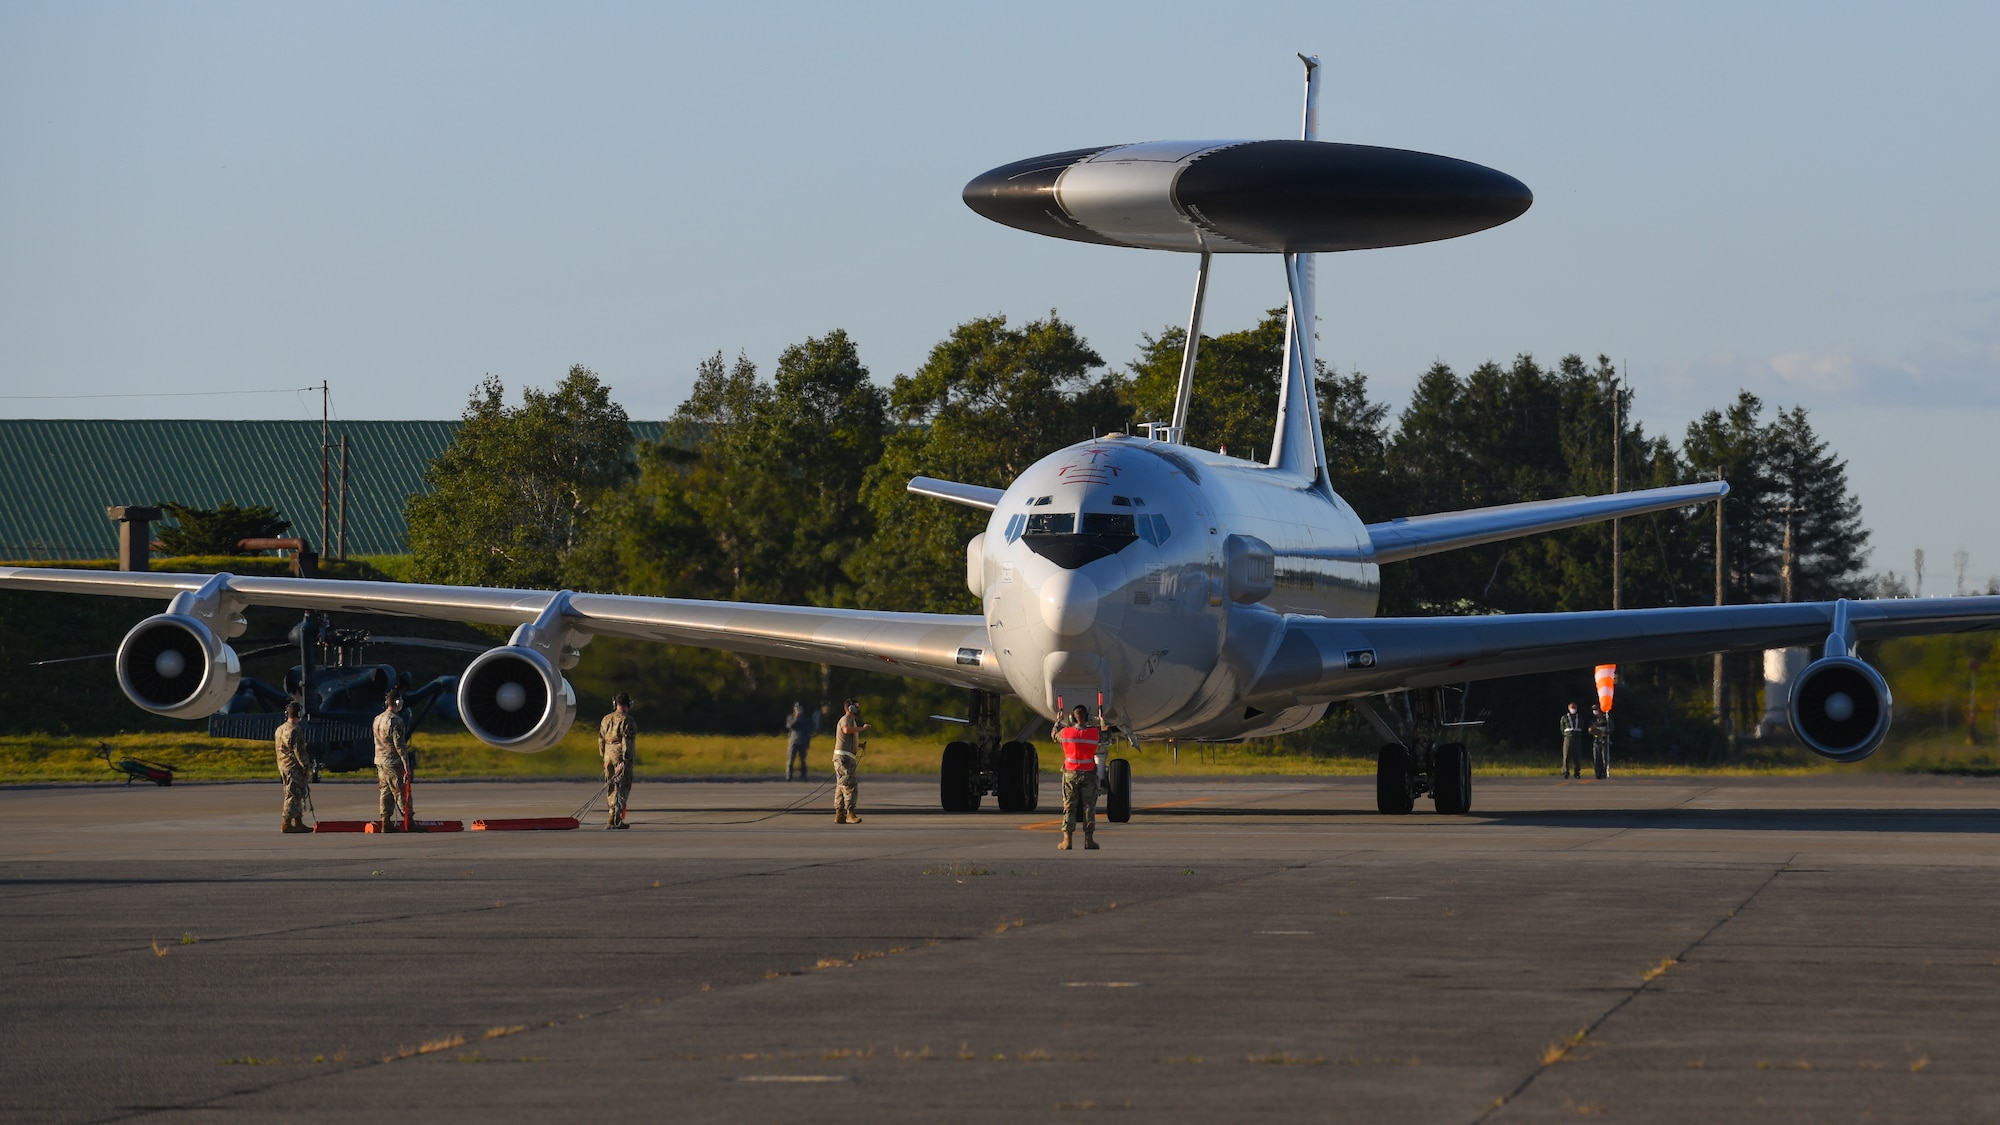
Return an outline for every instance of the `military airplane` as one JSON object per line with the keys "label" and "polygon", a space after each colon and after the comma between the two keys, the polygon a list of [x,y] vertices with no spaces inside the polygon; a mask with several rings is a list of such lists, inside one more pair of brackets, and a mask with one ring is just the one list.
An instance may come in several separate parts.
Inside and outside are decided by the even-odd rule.
{"label": "military airplane", "polygon": [[[1004,487],[914,478],[910,491],[989,512],[986,529],[966,546],[966,581],[983,612],[958,615],[702,601],[592,593],[237,576],[0,568],[2,587],[171,599],[165,612],[136,624],[116,654],[118,683],[135,705],[164,716],[210,716],[237,693],[241,669],[231,646],[250,604],[513,625],[510,641],[473,658],[456,685],[457,712],[472,733],[495,747],[531,753],[554,745],[575,721],[576,697],[563,674],[596,635],[698,646],[899,674],[967,689],[974,738],[945,746],[940,768],[940,806],[970,812],[991,792],[1003,810],[1028,811],[1036,804],[1038,757],[1025,741],[1001,741],[999,699],[1011,694],[1045,717],[1084,702],[1122,739],[1231,741],[1304,729],[1336,702],[1351,702],[1383,735],[1375,791],[1379,812],[1405,814],[1424,796],[1444,815],[1472,808],[1471,759],[1445,719],[1444,688],[1476,680],[1596,665],[1823,643],[1823,654],[1796,678],[1790,705],[1793,730],[1814,753],[1845,763],[1870,755],[1888,732],[1892,701],[1885,679],[1854,654],[1862,639],[2000,628],[2000,597],[1764,604],[1472,617],[1377,618],[1381,566],[1438,552],[1715,500],[1728,490],[1722,482],[1531,502],[1365,524],[1330,487],[1315,391],[1315,255],[1456,238],[1525,213],[1533,197],[1519,181],[1494,170],[1437,155],[1317,140],[1318,60],[1301,56],[1307,67],[1301,140],[1154,142],[1068,151],[1001,166],[970,181],[963,196],[975,212],[1015,227],[1071,240],[1199,254],[1195,296],[1174,416],[1136,436],[1111,435],[1052,452]],[[1262,462],[1193,448],[1183,441],[1209,264],[1216,252],[1279,255],[1288,293],[1287,336],[1274,441]],[[1130,772],[1122,758],[1108,763],[1111,820],[1130,816]],[[1370,698],[1407,691],[1414,721],[1405,733],[1384,722]]]}
{"label": "military airplane", "polygon": [[326,614],[308,612],[288,634],[286,647],[296,648],[300,662],[286,670],[280,687],[246,675],[220,709],[207,717],[210,736],[270,743],[282,721],[286,702],[301,703],[306,752],[316,782],[323,771],[346,772],[374,769],[373,723],[390,691],[402,695],[409,730],[414,733],[433,713],[455,722],[457,675],[440,675],[418,686],[409,672],[366,658],[369,646],[385,646],[481,653],[493,646],[445,639],[377,635],[363,629],[336,627]]}

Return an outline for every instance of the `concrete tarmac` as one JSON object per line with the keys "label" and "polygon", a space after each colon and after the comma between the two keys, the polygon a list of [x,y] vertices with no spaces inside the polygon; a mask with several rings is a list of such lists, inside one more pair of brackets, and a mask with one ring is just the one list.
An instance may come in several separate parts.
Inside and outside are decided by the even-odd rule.
{"label": "concrete tarmac", "polygon": [[[1111,1113],[1123,1120],[1568,1121],[1991,1121],[2000,1113],[2000,782],[1845,773],[1805,779],[1479,779],[1472,817],[1375,816],[1369,778],[1139,782],[1133,822],[1099,828],[1103,851],[1057,853],[1052,815],[940,814],[933,781],[863,778],[861,826],[834,826],[829,793],[815,783],[640,783],[627,832],[601,831],[601,805],[576,832],[280,836],[277,784],[0,789],[0,1122],[1016,1120]],[[420,815],[453,818],[568,814],[591,790],[590,782],[421,783]],[[317,786],[321,816],[366,817],[373,783]]]}

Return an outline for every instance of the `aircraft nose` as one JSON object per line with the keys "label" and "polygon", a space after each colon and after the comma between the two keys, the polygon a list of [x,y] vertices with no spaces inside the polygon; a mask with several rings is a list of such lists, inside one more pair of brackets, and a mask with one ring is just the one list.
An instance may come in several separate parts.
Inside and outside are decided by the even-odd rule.
{"label": "aircraft nose", "polygon": [[1043,619],[1049,628],[1060,636],[1075,636],[1088,630],[1096,620],[1100,594],[1094,583],[1079,572],[1063,570],[1046,579],[1040,590],[1040,607]]}

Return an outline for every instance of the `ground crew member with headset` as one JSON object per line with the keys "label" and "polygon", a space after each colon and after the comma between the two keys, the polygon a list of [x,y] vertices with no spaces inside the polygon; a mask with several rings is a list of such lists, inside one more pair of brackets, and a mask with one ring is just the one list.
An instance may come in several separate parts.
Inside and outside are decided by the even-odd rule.
{"label": "ground crew member with headset", "polygon": [[1584,740],[1588,728],[1575,702],[1571,702],[1566,713],[1560,718],[1560,728],[1562,739],[1562,775],[1564,779],[1574,778],[1581,779],[1584,773]]}
{"label": "ground crew member with headset", "polygon": [[1063,806],[1062,837],[1057,850],[1071,850],[1073,833],[1078,821],[1082,824],[1085,850],[1100,850],[1094,839],[1094,815],[1098,792],[1096,760],[1101,738],[1101,729],[1091,725],[1088,708],[1078,704],[1070,713],[1071,722],[1067,726],[1057,723],[1050,736],[1062,744],[1064,752],[1064,765],[1062,777]]}
{"label": "ground crew member with headset", "polygon": [[857,699],[849,698],[843,703],[844,713],[835,726],[833,756],[836,784],[836,823],[858,824],[862,820],[855,812],[858,796],[857,778],[858,752],[866,746],[859,736],[871,726],[861,720]]}
{"label": "ground crew member with headset", "polygon": [[303,822],[305,802],[310,775],[306,754],[306,745],[301,722],[302,710],[296,701],[287,703],[285,710],[286,720],[277,728],[275,739],[277,767],[284,786],[284,795],[281,832],[286,833],[309,833],[314,830]]}
{"label": "ground crew member with headset", "polygon": [[408,727],[402,713],[403,701],[399,692],[391,691],[385,697],[384,709],[374,720],[372,729],[379,788],[378,832],[402,831],[404,818],[409,818],[414,827],[413,811],[406,804],[405,785],[409,770]]}
{"label": "ground crew member with headset", "polygon": [[614,711],[604,717],[600,724],[600,749],[606,781],[607,815],[606,829],[625,829],[629,827],[624,817],[636,762],[636,726],[630,714],[631,701],[628,693],[620,692],[614,698]]}

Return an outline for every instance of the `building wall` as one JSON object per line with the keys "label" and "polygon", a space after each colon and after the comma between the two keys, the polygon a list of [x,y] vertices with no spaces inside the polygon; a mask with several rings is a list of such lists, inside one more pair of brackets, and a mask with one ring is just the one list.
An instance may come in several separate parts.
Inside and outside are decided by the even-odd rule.
{"label": "building wall", "polygon": [[[329,471],[333,534],[321,545],[321,424],[315,421],[117,420],[0,420],[0,559],[75,559],[116,557],[116,526],[104,516],[107,506],[168,501],[209,509],[224,503],[271,505],[293,524],[291,531],[329,555],[338,542],[339,438],[349,440],[347,551],[354,555],[398,554],[407,550],[403,509],[408,496],[421,490],[423,467],[449,445],[458,421],[364,421],[333,424]],[[633,423],[635,440],[657,440],[663,423]]]}

